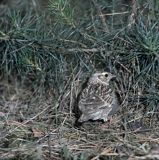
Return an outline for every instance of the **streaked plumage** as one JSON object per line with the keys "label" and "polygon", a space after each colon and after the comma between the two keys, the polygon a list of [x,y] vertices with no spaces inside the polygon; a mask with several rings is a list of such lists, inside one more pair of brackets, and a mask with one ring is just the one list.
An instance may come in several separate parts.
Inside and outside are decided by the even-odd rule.
{"label": "streaked plumage", "polygon": [[89,79],[86,86],[82,91],[79,96],[79,99],[78,106],[81,113],[81,115],[78,121],[79,122],[84,122],[90,120],[103,120],[104,122],[107,121],[108,117],[113,114],[114,114],[118,107],[118,101],[116,95],[114,91],[110,86],[110,83],[109,83],[114,76],[110,73],[106,72],[99,72],[92,74],[92,75]]}

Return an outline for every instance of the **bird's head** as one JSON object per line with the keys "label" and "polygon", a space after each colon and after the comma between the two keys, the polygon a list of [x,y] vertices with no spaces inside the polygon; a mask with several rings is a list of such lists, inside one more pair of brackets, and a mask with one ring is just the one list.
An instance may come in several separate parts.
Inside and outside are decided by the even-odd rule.
{"label": "bird's head", "polygon": [[94,84],[98,84],[109,85],[110,79],[111,81],[114,77],[115,79],[115,76],[108,72],[97,72],[93,74],[92,75],[89,80],[89,83]]}

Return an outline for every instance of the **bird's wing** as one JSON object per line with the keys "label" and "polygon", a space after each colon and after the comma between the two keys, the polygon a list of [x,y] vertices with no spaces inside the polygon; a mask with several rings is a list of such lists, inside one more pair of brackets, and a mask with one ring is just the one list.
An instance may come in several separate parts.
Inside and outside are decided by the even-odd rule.
{"label": "bird's wing", "polygon": [[95,95],[88,93],[89,94],[85,94],[80,100],[79,103],[79,107],[81,110],[86,112],[87,111],[93,110],[91,111],[93,111],[105,108],[108,108],[106,107],[110,108],[111,106],[112,101],[112,97],[109,96],[111,95],[104,95],[104,97],[99,95]]}
{"label": "bird's wing", "polygon": [[81,112],[82,113],[80,119],[79,117],[79,122],[83,122],[91,119],[92,120],[96,120],[100,119],[106,121],[107,121],[108,117],[110,112],[116,108],[113,108],[116,103],[116,99],[115,99],[113,90],[111,90],[111,88],[104,86],[96,85],[98,86],[89,86],[82,91],[79,100],[79,105],[78,105]]}
{"label": "bird's wing", "polygon": [[118,97],[117,97],[116,93],[113,93],[112,97],[113,96],[114,97],[112,103],[112,108],[109,114],[109,116],[113,115],[114,114],[118,111],[120,106]]}
{"label": "bird's wing", "polygon": [[104,99],[103,99],[99,96],[95,96],[93,97],[88,98],[90,97],[88,97],[81,99],[79,103],[79,108],[82,112],[82,114],[79,120],[79,122],[82,122],[87,121],[91,119],[92,120],[100,120],[98,119],[105,121],[103,122],[107,121],[108,116],[110,111],[112,110],[112,106],[111,103],[104,101]]}

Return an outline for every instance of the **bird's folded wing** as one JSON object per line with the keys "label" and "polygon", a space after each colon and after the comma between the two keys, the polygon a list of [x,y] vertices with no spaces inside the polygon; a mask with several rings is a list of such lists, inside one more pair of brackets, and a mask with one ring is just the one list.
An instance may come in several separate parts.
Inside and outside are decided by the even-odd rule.
{"label": "bird's folded wing", "polygon": [[87,97],[80,100],[79,104],[79,108],[83,110],[93,110],[102,109],[103,107],[106,108],[104,107],[109,107],[110,103],[111,104],[110,102],[103,99],[99,96],[93,96],[91,97]]}

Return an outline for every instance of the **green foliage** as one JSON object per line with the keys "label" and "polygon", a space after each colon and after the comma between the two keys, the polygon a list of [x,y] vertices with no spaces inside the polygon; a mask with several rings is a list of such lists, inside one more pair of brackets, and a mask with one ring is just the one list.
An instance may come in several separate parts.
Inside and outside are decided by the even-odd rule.
{"label": "green foliage", "polygon": [[52,12],[61,23],[66,23],[66,24],[74,27],[75,25],[74,17],[74,13],[72,12],[74,12],[70,5],[69,0],[51,0],[49,1],[50,3],[50,9]]}
{"label": "green foliage", "polygon": [[153,55],[151,56],[155,55],[157,56],[159,49],[159,39],[158,26],[158,22],[156,22],[153,24],[147,24],[147,25],[142,22],[142,20],[140,20],[140,24],[136,25],[136,31],[134,36],[136,36],[136,38],[138,45],[141,49],[146,50],[144,51],[147,51],[142,53]]}

